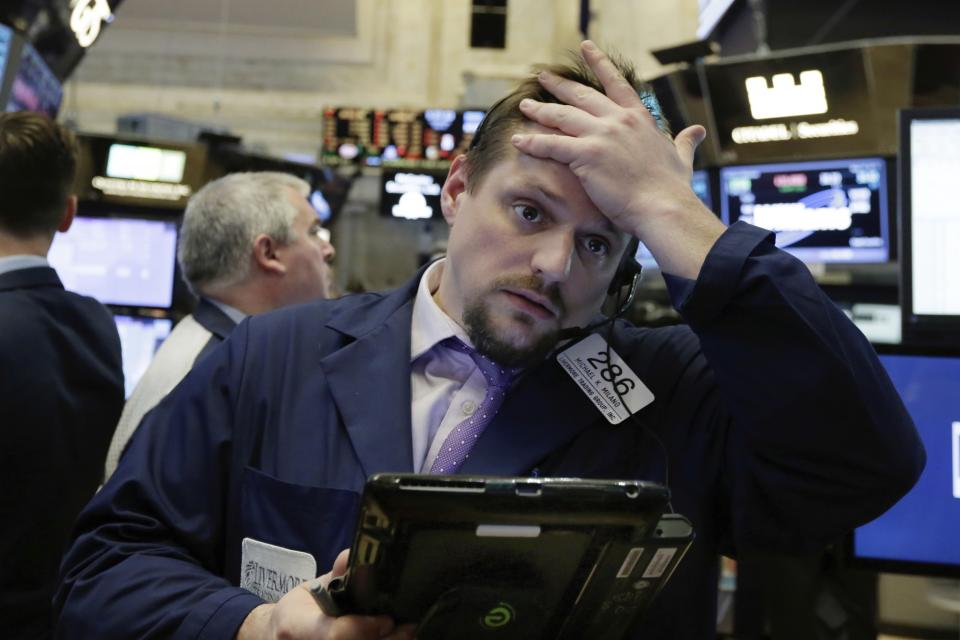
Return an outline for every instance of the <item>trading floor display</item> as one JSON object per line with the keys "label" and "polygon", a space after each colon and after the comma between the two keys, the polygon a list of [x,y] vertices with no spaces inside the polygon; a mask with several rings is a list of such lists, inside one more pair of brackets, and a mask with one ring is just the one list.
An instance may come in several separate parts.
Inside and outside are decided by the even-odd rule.
{"label": "trading floor display", "polygon": [[905,339],[916,342],[960,345],[960,203],[955,196],[957,178],[960,174],[960,108],[904,110],[900,116],[901,151],[899,170],[901,186],[900,227],[902,250],[901,294],[903,309],[903,330]]}
{"label": "trading floor display", "polygon": [[880,358],[912,417],[928,452],[926,467],[915,487],[885,514],[856,530],[852,539],[852,555],[860,564],[885,571],[960,577],[960,547],[957,543],[957,533],[960,529],[960,395],[960,351],[947,352],[921,347],[882,347]]}

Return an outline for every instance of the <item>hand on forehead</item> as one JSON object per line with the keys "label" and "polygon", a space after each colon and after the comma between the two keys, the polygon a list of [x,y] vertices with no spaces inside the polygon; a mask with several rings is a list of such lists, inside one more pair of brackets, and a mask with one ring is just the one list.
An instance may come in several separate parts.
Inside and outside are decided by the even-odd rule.
{"label": "hand on forehead", "polygon": [[523,99],[519,108],[526,118],[536,124],[518,131],[510,138],[514,146],[524,154],[565,164],[577,176],[590,199],[616,226],[638,236],[650,209],[687,199],[694,151],[704,132],[700,126],[689,127],[672,140],[663,133],[641,97],[604,53],[588,41],[580,45],[584,60],[597,77],[604,92],[546,71],[538,75],[539,83],[562,103]]}

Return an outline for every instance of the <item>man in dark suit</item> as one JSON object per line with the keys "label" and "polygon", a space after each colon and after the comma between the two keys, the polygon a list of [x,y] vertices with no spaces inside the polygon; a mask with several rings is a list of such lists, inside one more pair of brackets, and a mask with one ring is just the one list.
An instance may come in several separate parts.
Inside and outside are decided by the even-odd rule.
{"label": "man in dark suit", "polygon": [[[64,637],[99,637],[408,638],[411,632],[382,617],[323,615],[306,589],[288,587],[344,563],[341,551],[351,539],[366,476],[383,471],[650,479],[670,484],[674,508],[694,522],[698,538],[632,637],[690,640],[714,638],[719,553],[758,549],[801,552],[816,549],[885,510],[913,485],[925,456],[911,421],[867,341],[819,289],[805,266],[775,247],[770,233],[745,223],[725,228],[689,188],[693,151],[705,131],[694,125],[670,139],[651,94],[589,42],[583,44],[580,66],[558,66],[529,79],[489,111],[468,153],[454,160],[440,198],[450,228],[449,252],[396,291],[318,302],[250,318],[147,417],[116,474],[82,514],[57,600]],[[629,244],[628,235],[643,240],[663,268],[675,306],[689,325],[645,330],[621,321],[600,327],[594,324]],[[634,405],[635,420],[612,425],[551,354],[577,348],[582,360],[606,357],[604,338],[636,374],[628,379],[651,390],[653,401]],[[511,384],[498,378],[481,356],[518,371]],[[463,428],[474,437],[467,456],[449,457],[472,436],[454,436]]]}
{"label": "man in dark suit", "polygon": [[0,435],[0,614],[5,638],[45,638],[51,634],[51,602],[59,565],[74,519],[97,488],[107,446],[123,404],[124,391],[119,336],[109,312],[95,300],[65,291],[55,271],[47,265],[46,256],[56,231],[67,232],[76,210],[77,198],[70,193],[76,166],[76,141],[71,133],[44,116],[27,113],[0,113]]}

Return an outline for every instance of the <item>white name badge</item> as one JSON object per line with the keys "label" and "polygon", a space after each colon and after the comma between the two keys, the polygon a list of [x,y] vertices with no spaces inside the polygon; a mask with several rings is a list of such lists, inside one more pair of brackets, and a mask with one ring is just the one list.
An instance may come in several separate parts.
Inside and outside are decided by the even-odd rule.
{"label": "white name badge", "polygon": [[242,552],[240,586],[268,602],[276,602],[291,589],[306,581],[314,579],[317,571],[315,558],[309,553],[276,546],[250,538],[243,538],[242,543]]}
{"label": "white name badge", "polygon": [[609,348],[609,359],[607,343],[600,334],[592,334],[558,355],[557,360],[564,369],[611,424],[619,424],[631,414],[637,412],[651,403],[655,399],[653,394],[615,351]]}

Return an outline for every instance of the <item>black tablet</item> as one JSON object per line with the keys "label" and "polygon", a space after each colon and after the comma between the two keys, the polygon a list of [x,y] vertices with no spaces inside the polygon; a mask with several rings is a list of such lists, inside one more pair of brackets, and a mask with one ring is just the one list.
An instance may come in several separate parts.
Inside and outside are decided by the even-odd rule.
{"label": "black tablet", "polygon": [[366,483],[347,573],[314,593],[327,614],[389,614],[399,623],[418,623],[418,640],[455,637],[459,640],[488,639],[508,640],[567,639],[619,640],[635,623],[670,576],[694,537],[689,521],[674,514],[664,516],[669,491],[660,485],[643,481],[378,474]]}

